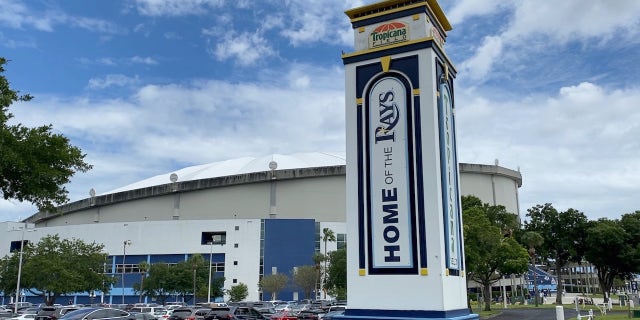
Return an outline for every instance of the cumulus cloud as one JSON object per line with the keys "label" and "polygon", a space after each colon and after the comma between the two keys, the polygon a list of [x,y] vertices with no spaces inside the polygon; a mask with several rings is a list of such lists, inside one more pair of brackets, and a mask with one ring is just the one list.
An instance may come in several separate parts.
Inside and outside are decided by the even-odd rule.
{"label": "cumulus cloud", "polygon": [[90,89],[103,89],[108,88],[114,86],[128,86],[139,83],[138,77],[130,77],[120,74],[109,74],[102,78],[93,78],[89,80],[87,87]]}
{"label": "cumulus cloud", "polygon": [[46,32],[52,32],[56,26],[67,26],[84,29],[91,31],[103,33],[122,33],[124,30],[111,22],[104,20],[78,16],[73,16],[63,12],[50,10],[42,12],[37,12],[31,11],[28,7],[21,3],[13,1],[5,1],[0,1],[0,7],[3,7],[0,11],[0,25],[4,25],[11,28],[20,29],[33,29]]}
{"label": "cumulus cloud", "polygon": [[[461,106],[457,113],[460,157],[461,161],[490,164],[497,158],[504,167],[522,169],[524,180],[521,195],[521,208],[528,208],[538,203],[552,202],[560,208],[573,208],[590,207],[595,212],[587,212],[593,216],[615,216],[636,210],[640,203],[633,199],[635,191],[633,185],[640,177],[640,163],[636,160],[640,155],[640,143],[634,137],[640,135],[640,113],[635,106],[640,105],[640,87],[611,90],[593,83],[584,82],[560,88],[552,97],[532,95],[515,100],[498,101],[480,98],[476,91],[458,90],[457,104]],[[611,191],[626,200],[613,208],[610,202],[597,203],[600,195]]]}
{"label": "cumulus cloud", "polygon": [[253,32],[255,33],[245,32],[237,33],[233,31],[227,31],[213,43],[209,51],[217,60],[224,61],[230,59],[235,60],[239,65],[246,66],[253,65],[260,59],[275,55],[276,53],[271,46],[269,41],[263,36],[261,32]]}
{"label": "cumulus cloud", "polygon": [[172,16],[195,15],[199,15],[207,13],[209,9],[219,7],[225,4],[223,0],[136,0],[136,6],[137,10],[141,15],[154,16]]}
{"label": "cumulus cloud", "polygon": [[130,60],[132,63],[149,65],[154,65],[158,64],[157,60],[154,60],[156,59],[149,57],[145,57],[135,56],[131,58],[130,59]]}
{"label": "cumulus cloud", "polygon": [[501,13],[500,18],[506,19],[505,25],[494,34],[485,37],[483,45],[477,47],[467,60],[461,62],[462,70],[468,72],[472,80],[487,80],[488,71],[497,61],[508,59],[517,64],[517,60],[527,59],[534,55],[541,55],[551,47],[566,46],[576,43],[592,42],[598,45],[609,43],[614,39],[637,42],[640,22],[640,5],[637,1],[627,0],[613,2],[569,0],[560,2],[494,1],[462,0],[453,5],[449,18],[455,23],[471,17],[494,18],[497,12]]}
{"label": "cumulus cloud", "polygon": [[493,65],[502,52],[502,40],[500,37],[488,36],[484,40],[481,46],[476,51],[474,56],[464,61],[461,65],[461,73],[468,73],[464,75],[474,80],[485,78],[487,74],[491,71]]}

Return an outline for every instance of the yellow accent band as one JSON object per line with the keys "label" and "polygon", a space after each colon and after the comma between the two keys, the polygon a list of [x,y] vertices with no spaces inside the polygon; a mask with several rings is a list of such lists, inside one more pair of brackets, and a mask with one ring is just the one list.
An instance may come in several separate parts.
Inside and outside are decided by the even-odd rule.
{"label": "yellow accent band", "polygon": [[359,275],[361,276],[365,276],[366,274],[366,270],[364,269],[359,269]]}
{"label": "yellow accent band", "polygon": [[412,17],[413,20],[416,21],[420,19],[420,15],[418,14],[414,14]]}
{"label": "yellow accent band", "polygon": [[462,277],[465,277],[465,271],[461,271],[460,273]]}
{"label": "yellow accent band", "polygon": [[380,59],[382,66],[383,72],[385,72],[385,73],[389,71],[391,59],[391,56],[383,56],[385,57],[381,57]]}
{"label": "yellow accent band", "polygon": [[439,97],[440,97],[440,92],[438,91],[436,91],[436,96]]}
{"label": "yellow accent band", "polygon": [[387,0],[356,8],[345,11],[345,13],[350,19],[352,23],[358,21],[386,15],[397,12],[419,7],[426,7],[432,14],[435,17],[438,24],[443,30],[448,31],[452,30],[452,27],[438,3],[437,0],[428,0],[425,2],[398,7],[394,9],[389,9],[391,8],[405,1],[406,0]]}
{"label": "yellow accent band", "polygon": [[399,43],[394,44],[387,46],[364,50],[348,53],[343,53],[341,57],[344,59],[366,54],[378,52],[385,50],[390,49],[401,47],[423,42],[432,41],[440,48],[444,57],[453,70],[456,70],[451,61],[444,51],[438,44],[433,37],[424,37],[426,38],[417,39]]}
{"label": "yellow accent band", "polygon": [[413,89],[413,95],[415,96],[419,96],[420,94],[420,89]]}
{"label": "yellow accent band", "polygon": [[359,27],[358,30],[359,33],[363,33],[365,31],[365,27]]}
{"label": "yellow accent band", "polygon": [[428,268],[421,268],[420,271],[420,275],[425,276],[429,275],[428,274]]}
{"label": "yellow accent band", "polygon": [[445,79],[448,80],[449,80],[449,71],[448,66],[449,65],[445,64]]}
{"label": "yellow accent band", "polygon": [[356,104],[358,105],[362,105],[363,101],[363,99],[361,98],[357,98],[356,100]]}
{"label": "yellow accent band", "polygon": [[450,275],[450,270],[448,269],[446,269],[445,275],[448,276]]}

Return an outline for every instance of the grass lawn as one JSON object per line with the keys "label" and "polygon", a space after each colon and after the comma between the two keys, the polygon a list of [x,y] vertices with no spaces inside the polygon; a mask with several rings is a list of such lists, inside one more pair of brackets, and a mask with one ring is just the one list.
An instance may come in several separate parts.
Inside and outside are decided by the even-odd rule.
{"label": "grass lawn", "polygon": [[[592,309],[594,314],[594,319],[620,320],[624,319],[626,320],[630,319],[628,306],[613,305],[612,310],[605,315],[602,316],[597,306],[592,305],[581,307],[581,314],[587,314],[589,309]],[[503,304],[493,304],[491,307],[491,311],[482,311],[481,312],[476,302],[471,305],[473,312],[479,314],[481,319],[490,319],[492,315],[499,314],[503,309]],[[554,304],[542,304],[537,307],[532,304],[528,305],[524,305],[514,304],[507,307],[511,309],[518,308],[546,308],[553,309],[557,306]],[[564,304],[563,308],[573,310],[576,306],[573,304]],[[571,317],[569,318],[565,318],[565,320],[576,320],[578,317]],[[635,310],[640,311],[640,308],[635,308],[631,310]]]}

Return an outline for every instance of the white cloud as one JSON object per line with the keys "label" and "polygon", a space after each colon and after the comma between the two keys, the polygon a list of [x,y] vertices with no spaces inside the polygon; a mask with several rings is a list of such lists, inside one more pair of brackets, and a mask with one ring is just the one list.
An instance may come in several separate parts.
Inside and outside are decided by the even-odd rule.
{"label": "white cloud", "polygon": [[209,49],[210,53],[218,60],[222,61],[230,59],[234,59],[239,64],[245,66],[253,65],[260,59],[276,55],[276,53],[271,46],[269,41],[259,32],[252,33],[246,32],[238,33],[231,31],[226,31],[222,37],[214,40],[214,47]]}
{"label": "white cloud", "polygon": [[138,77],[130,77],[125,75],[119,74],[109,74],[102,78],[93,78],[88,81],[87,87],[90,89],[103,89],[115,86],[123,87],[124,86],[129,86],[137,84],[140,82]]}
{"label": "white cloud", "polygon": [[60,11],[52,11],[38,12],[32,11],[24,4],[13,1],[4,0],[0,2],[0,25],[4,25],[16,29],[25,29],[32,28],[39,31],[50,32],[54,31],[54,28],[61,25],[75,27],[102,33],[120,33],[125,31],[115,25],[105,20],[76,16],[72,16]]}
{"label": "white cloud", "polygon": [[483,45],[475,48],[475,52],[468,60],[461,62],[462,70],[468,72],[472,80],[485,80],[489,70],[496,61],[510,59],[513,66],[519,60],[577,42],[593,46],[608,44],[617,45],[611,40],[638,42],[640,37],[640,3],[633,0],[625,0],[610,2],[595,0],[567,0],[559,2],[505,1],[494,1],[462,0],[455,4],[451,10],[450,20],[455,24],[471,17],[499,17],[507,20],[495,34],[486,36]]}
{"label": "white cloud", "polygon": [[448,20],[454,25],[463,22],[464,20],[474,16],[482,16],[495,13],[505,7],[511,6],[514,1],[506,0],[460,0],[462,1],[457,1],[449,12],[445,12]]}
{"label": "white cloud", "polygon": [[579,40],[600,39],[607,40],[617,33],[622,35],[622,38],[632,39],[638,35],[637,27],[640,22],[640,2],[633,0],[605,1],[595,0],[566,0],[557,2],[541,2],[519,1],[516,6],[512,22],[504,36],[510,41],[525,41],[529,37],[552,38],[562,43]]}
{"label": "white cloud", "polygon": [[130,59],[130,60],[132,63],[149,65],[154,65],[158,64],[157,60],[153,59],[155,58],[147,57],[143,57],[135,56],[131,58]]}
{"label": "white cloud", "polygon": [[470,77],[472,80],[485,78],[487,74],[491,71],[493,65],[496,60],[502,53],[502,41],[500,37],[488,36],[484,40],[481,46],[476,51],[474,56],[464,61],[461,65],[461,73],[467,73],[462,75]]}
{"label": "white cloud", "polygon": [[199,15],[207,13],[209,8],[216,8],[224,5],[224,0],[136,0],[137,9],[140,14],[151,16],[172,16],[195,15]]}
{"label": "white cloud", "polygon": [[[558,208],[592,208],[592,212],[585,212],[592,217],[615,217],[640,208],[640,200],[637,196],[637,182],[640,177],[640,143],[634,137],[640,136],[640,111],[636,107],[640,102],[640,88],[610,90],[592,83],[580,83],[573,86],[559,88],[557,94],[551,97],[545,97],[534,95],[513,100],[501,101],[482,97],[482,92],[458,90],[457,102],[460,107],[457,113],[460,161],[491,164],[497,158],[503,166],[514,169],[520,167],[523,175],[523,186],[520,191],[521,208],[525,209],[539,203],[552,202]],[[605,199],[610,193],[621,200],[617,204]]]}

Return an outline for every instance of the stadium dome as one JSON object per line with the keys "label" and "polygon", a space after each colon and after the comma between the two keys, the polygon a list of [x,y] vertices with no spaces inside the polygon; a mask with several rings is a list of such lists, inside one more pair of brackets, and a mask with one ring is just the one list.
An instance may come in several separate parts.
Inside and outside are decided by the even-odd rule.
{"label": "stadium dome", "polygon": [[[328,228],[334,232],[337,241],[327,243],[327,252],[346,247],[346,176],[345,153],[315,153],[276,154],[259,157],[246,157],[193,166],[155,176],[97,195],[60,206],[56,212],[38,212],[24,221],[34,226],[37,232],[11,232],[22,228],[23,223],[5,222],[0,227],[8,231],[0,234],[0,241],[11,244],[0,248],[0,257],[8,254],[11,247],[18,247],[22,233],[27,241],[36,242],[49,233],[103,244],[110,257],[104,271],[119,279],[108,292],[97,292],[95,296],[79,292],[70,298],[75,303],[101,302],[106,303],[137,303],[140,298],[133,288],[143,275],[137,266],[139,262],[175,264],[197,254],[211,259],[214,277],[225,277],[224,286],[226,290],[241,283],[248,287],[248,300],[260,300],[271,295],[260,290],[258,283],[262,276],[274,273],[290,274],[295,267],[313,264],[314,253],[324,253],[325,247],[321,240],[322,229]],[[520,173],[497,165],[463,164],[459,165],[461,195],[474,194],[487,203],[505,205],[510,212],[518,213],[518,189],[523,181]],[[296,300],[305,298],[299,288],[292,285],[278,294],[279,299]],[[39,302],[38,297],[26,294],[27,301]],[[155,302],[153,297],[144,297],[144,302]]]}

